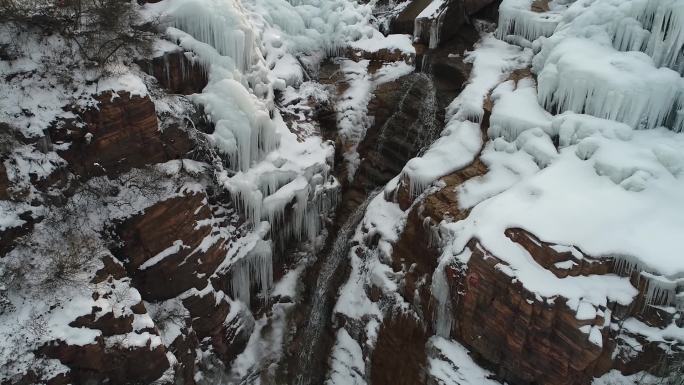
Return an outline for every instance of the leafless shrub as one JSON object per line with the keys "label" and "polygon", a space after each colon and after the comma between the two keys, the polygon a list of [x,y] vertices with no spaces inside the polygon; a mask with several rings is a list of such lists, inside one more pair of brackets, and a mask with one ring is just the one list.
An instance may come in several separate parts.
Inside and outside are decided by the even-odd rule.
{"label": "leafless shrub", "polygon": [[49,289],[64,286],[73,286],[86,285],[88,281],[84,273],[94,267],[96,263],[100,246],[99,241],[78,228],[67,228],[66,231],[59,231],[49,234],[49,240],[34,246],[34,250],[40,255],[45,256],[45,264],[42,270],[41,284]]}
{"label": "leafless shrub", "polygon": [[124,0],[0,0],[0,20],[12,23],[17,28],[36,28],[48,34],[57,33],[74,44],[88,65],[102,70],[117,54],[128,53],[144,54],[149,52],[157,29],[158,22],[144,22],[137,11],[135,2]]}
{"label": "leafless shrub", "polygon": [[181,327],[185,326],[185,321],[186,315],[184,311],[181,307],[173,306],[160,306],[153,309],[151,309],[150,315],[153,320],[155,324],[160,330],[164,331],[171,324]]}
{"label": "leafless shrub", "polygon": [[40,338],[48,334],[48,325],[45,317],[34,310],[32,310],[29,317],[25,327],[31,336],[35,337]]}
{"label": "leafless shrub", "polygon": [[654,371],[662,380],[657,385],[684,385],[684,352],[678,352],[676,353],[662,356]]}

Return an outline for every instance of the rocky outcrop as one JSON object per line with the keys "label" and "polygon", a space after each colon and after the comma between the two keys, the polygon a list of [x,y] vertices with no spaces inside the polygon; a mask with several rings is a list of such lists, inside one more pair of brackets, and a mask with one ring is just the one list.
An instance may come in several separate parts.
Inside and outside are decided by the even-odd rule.
{"label": "rocky outcrop", "polygon": [[245,348],[254,326],[253,320],[245,314],[241,312],[234,316],[228,317],[232,307],[225,298],[216,296],[212,291],[206,294],[199,293],[183,299],[183,304],[190,314],[192,328],[199,341],[208,340],[212,349],[227,366]]}
{"label": "rocky outcrop", "polygon": [[[445,268],[450,295],[450,316],[453,322],[449,336],[466,346],[480,364],[497,375],[497,379],[512,384],[538,384],[566,385],[585,384],[612,369],[628,374],[651,370],[663,359],[665,352],[659,344],[628,330],[603,327],[608,322],[615,322],[632,317],[654,327],[665,327],[676,320],[675,314],[658,307],[643,306],[647,288],[638,271],[631,274],[632,284],[641,291],[629,308],[611,302],[607,307],[599,307],[592,319],[578,319],[575,310],[569,307],[564,298],[545,299],[529,291],[499,268],[505,262],[485,249],[477,239],[472,239],[467,246],[473,253],[466,265],[455,263]],[[438,239],[432,228],[443,220],[458,221],[468,216],[468,210],[460,210],[455,187],[470,179],[483,175],[488,170],[479,159],[465,168],[443,178],[445,187],[427,197],[410,212],[403,233],[393,248],[392,267],[402,274],[401,294],[420,315],[421,321],[428,325],[433,325],[436,308],[430,284],[439,253],[437,249]],[[529,252],[534,261],[560,278],[571,276],[605,275],[617,273],[611,258],[594,258],[578,249],[558,248],[523,229],[510,228],[504,234]],[[584,329],[594,326],[601,330],[601,342],[592,342]],[[392,371],[374,364],[370,372],[374,375],[391,376]],[[412,200],[401,188],[396,198],[407,209]],[[624,340],[638,341],[640,348],[625,345]],[[390,315],[385,321],[389,330],[392,323]]]}
{"label": "rocky outcrop", "polygon": [[33,229],[35,220],[32,217],[30,212],[26,212],[19,215],[19,218],[25,222],[22,225],[8,228],[0,232],[0,256],[3,256],[10,252],[16,245],[16,241],[21,237],[30,233]]}
{"label": "rocky outcrop", "polygon": [[593,373],[593,369],[602,353],[602,347],[590,342],[587,336],[579,328],[586,325],[603,326],[604,320],[602,316],[587,320],[577,320],[574,311],[567,306],[562,298],[556,298],[552,304],[541,301],[495,266],[503,262],[486,250],[474,239],[468,246],[473,253],[466,268],[453,267],[447,270],[452,293],[460,293],[452,301],[454,321],[453,336],[460,340],[487,363],[496,368],[496,373],[501,379],[514,383],[573,384],[588,383]]}
{"label": "rocky outcrop", "polygon": [[160,377],[169,366],[163,345],[128,348],[117,346],[109,346],[102,338],[98,338],[96,343],[85,345],[70,345],[60,341],[54,342],[39,349],[40,354],[57,359],[71,369],[68,376],[71,383],[108,383],[115,384],[150,383]]}
{"label": "rocky outcrop", "polygon": [[414,0],[390,22],[390,30],[394,33],[413,34],[414,40],[435,49],[441,44],[454,38],[463,24],[469,21],[469,17],[495,2],[491,0],[448,0],[444,1],[427,14],[420,14],[434,2],[422,0]]}
{"label": "rocky outcrop", "polygon": [[160,131],[154,104],[149,97],[132,96],[127,93],[112,94],[110,91],[96,96],[98,107],[80,112],[82,123],[71,121],[51,129],[51,136],[54,143],[69,143],[68,149],[58,152],[69,164],[69,168],[76,174],[83,177],[89,177],[103,175],[118,175],[131,169],[175,159],[182,156],[191,150],[193,145],[186,132],[176,126],[167,127],[164,131]]}
{"label": "rocky outcrop", "polygon": [[204,194],[197,193],[187,196],[179,196],[158,203],[146,209],[143,213],[128,220],[119,226],[118,232],[124,246],[116,253],[124,263],[134,285],[146,300],[162,300],[172,298],[192,288],[203,289],[208,283],[208,278],[225,257],[225,253],[222,249],[223,241],[217,238],[213,239],[208,238],[212,232],[211,220],[212,215]]}

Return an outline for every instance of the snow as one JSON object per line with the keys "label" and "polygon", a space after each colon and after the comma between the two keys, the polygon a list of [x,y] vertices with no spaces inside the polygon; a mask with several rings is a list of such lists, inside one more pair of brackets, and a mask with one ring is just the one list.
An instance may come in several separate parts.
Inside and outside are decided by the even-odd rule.
{"label": "snow", "polygon": [[141,77],[131,73],[126,73],[120,76],[106,77],[99,80],[96,88],[98,92],[102,93],[107,91],[111,91],[115,97],[118,92],[128,92],[132,98],[132,96],[144,97],[148,95],[148,90]]}
{"label": "snow", "polygon": [[675,321],[674,321],[662,329],[650,326],[635,318],[627,318],[622,325],[625,330],[635,334],[643,335],[649,342],[660,342],[671,343],[674,341],[684,342],[684,328],[677,325]]}
{"label": "snow", "polygon": [[[350,278],[343,284],[339,291],[339,295],[332,314],[338,313],[358,320],[378,317],[382,314],[378,305],[369,299],[365,289],[366,285],[372,285],[381,289],[383,293],[393,296],[398,287],[391,267],[382,262],[390,260],[392,251],[392,244],[396,242],[403,229],[408,213],[401,210],[398,204],[387,200],[383,194],[378,194],[369,202],[363,219],[357,228],[353,238],[363,246],[363,241],[378,236],[378,248],[374,250],[367,250],[360,246],[352,247],[349,253],[351,268]],[[363,251],[363,259],[358,254],[358,247]]]}
{"label": "snow", "polygon": [[[508,141],[525,140],[521,133],[531,128],[540,128],[544,131],[539,136],[549,137],[543,133],[550,133],[551,125],[551,115],[538,104],[537,99],[536,85],[529,77],[518,81],[516,86],[513,81],[508,81],[498,86],[492,93],[492,100],[495,102],[490,119],[489,136],[494,138],[501,137]],[[551,149],[546,151],[556,152],[554,147],[550,142]],[[519,148],[521,143],[518,143]]]}
{"label": "snow", "polygon": [[452,101],[447,109],[447,115],[459,120],[469,120],[480,123],[484,115],[483,103],[491,90],[503,80],[513,70],[526,67],[531,59],[531,51],[509,44],[497,39],[491,34],[485,34],[475,46],[475,50],[467,53],[465,61],[472,64],[470,77],[465,87],[457,97]]}
{"label": "snow", "polygon": [[599,377],[594,379],[591,385],[653,385],[662,383],[663,379],[652,375],[646,372],[640,372],[630,375],[624,375],[618,370],[614,369]]}
{"label": "snow", "polygon": [[415,49],[412,43],[410,35],[402,34],[391,34],[383,37],[382,35],[356,41],[351,43],[350,46],[371,53],[377,52],[382,50],[395,51],[399,51],[408,58],[411,55],[415,55]]}
{"label": "snow", "polygon": [[503,80],[511,71],[525,67],[531,58],[531,52],[498,40],[490,34],[484,34],[474,51],[467,54],[466,61],[473,64],[471,76],[463,91],[451,102],[447,109],[446,125],[440,138],[432,144],[422,156],[409,160],[402,171],[402,177],[407,179],[412,197],[416,196],[437,179],[468,165],[481,150],[482,142],[479,124],[485,115],[483,104],[492,89]]}
{"label": "snow", "polygon": [[492,379],[493,373],[483,369],[475,363],[468,353],[468,350],[457,342],[440,337],[432,337],[428,343],[428,375],[438,383],[446,385],[500,385],[500,383]]}
{"label": "snow", "polygon": [[366,385],[367,383],[363,375],[365,372],[365,365],[361,348],[357,342],[352,338],[343,327],[337,332],[335,345],[333,347],[330,362],[329,376],[325,383],[327,385]]}
{"label": "snow", "polygon": [[304,269],[303,264],[287,272],[276,284],[271,292],[271,296],[275,298],[276,297],[295,299],[297,295],[297,286],[301,279],[302,273]]}
{"label": "snow", "polygon": [[144,262],[139,268],[140,270],[144,270],[157,264],[161,262],[169,256],[174,255],[181,251],[184,248],[189,248],[183,244],[182,240],[177,240],[173,242],[173,245],[165,249],[156,255],[149,259]]}
{"label": "snow", "polygon": [[[547,242],[578,245],[585,253],[595,256],[610,256],[618,254],[635,255],[651,269],[669,275],[681,274],[683,267],[676,251],[681,249],[679,233],[684,230],[678,214],[683,209],[677,201],[675,191],[681,191],[681,180],[666,175],[651,181],[651,187],[637,194],[598,174],[590,162],[582,161],[570,147],[561,151],[557,160],[541,172],[531,176],[502,193],[475,206],[469,218],[460,223],[446,225],[461,243],[476,236],[489,251],[512,264],[513,270],[530,268],[517,265],[511,257],[517,254],[522,258],[519,262],[526,265],[527,254],[502,235],[506,228],[518,227],[526,229]],[[526,277],[520,270],[516,275],[526,287],[545,296],[562,295],[569,298],[599,283],[596,277],[569,277],[565,279],[554,278],[542,270]],[[608,285],[600,284],[593,293],[580,294],[581,298],[602,292],[621,303],[629,303],[635,291],[625,280],[605,276],[604,283],[612,282]],[[558,283],[541,285],[543,275]],[[567,287],[561,284],[564,280],[579,281]],[[642,148],[642,143],[635,141],[632,148]],[[676,134],[664,131],[657,131],[668,137]],[[631,219],[640,218],[638,224]],[[591,214],[591,222],[585,219]],[[639,132],[645,136],[652,133]]]}
{"label": "snow", "polygon": [[596,317],[596,310],[593,305],[587,302],[580,301],[576,311],[575,319],[580,320],[594,320]]}
{"label": "snow", "polygon": [[488,142],[481,154],[480,158],[489,170],[485,175],[468,180],[457,188],[459,208],[467,209],[506,190],[524,178],[539,171],[539,166],[533,157],[527,151],[519,151],[516,143],[510,143],[501,138],[497,138],[492,141]]}
{"label": "snow", "polygon": [[[483,115],[483,103],[490,90],[493,107],[486,144],[480,158],[488,168],[487,174],[467,181],[456,189],[460,208],[472,210],[466,219],[454,223],[442,222],[441,234],[446,246],[439,262],[440,267],[464,254],[466,242],[478,238],[486,256],[490,253],[503,261],[498,267],[531,291],[544,298],[565,297],[579,319],[595,318],[595,308],[611,302],[630,304],[637,292],[626,278],[615,276],[584,276],[560,278],[531,262],[529,253],[502,234],[508,228],[521,228],[552,244],[562,245],[576,257],[581,256],[577,249],[593,257],[615,259],[619,275],[626,276],[637,267],[647,282],[647,305],[670,305],[675,302],[678,283],[684,274],[684,266],[678,252],[684,248],[679,235],[684,231],[683,206],[676,197],[684,190],[683,178],[682,136],[676,123],[668,129],[659,126],[674,123],[683,87],[679,74],[667,68],[660,68],[643,52],[619,52],[613,46],[617,22],[610,17],[622,18],[636,5],[630,3],[621,8],[612,0],[580,1],[571,5],[551,4],[552,11],[547,16],[558,19],[558,28],[534,32],[540,15],[527,15],[531,1],[503,1],[501,18],[515,16],[522,30],[512,32],[534,42],[533,70],[538,73],[538,87],[532,77],[505,81],[505,73],[529,62],[531,52],[511,46],[486,35],[473,53],[468,54],[474,65],[470,81],[448,112],[458,119],[480,121]],[[448,304],[440,287],[440,268],[433,275],[433,290],[437,304]],[[593,343],[601,345],[600,331],[589,328],[586,332]],[[449,312],[436,308],[436,325],[449,325],[440,315]],[[449,159],[443,162],[455,170],[464,162]],[[567,269],[575,265],[572,260],[557,263],[556,268]],[[517,27],[505,27],[502,21],[499,37]],[[446,167],[437,162],[424,170]],[[540,33],[550,37],[537,39]],[[445,333],[446,326],[436,328]]]}
{"label": "snow", "polygon": [[3,79],[3,86],[0,90],[0,121],[5,122],[18,129],[26,138],[38,138],[44,136],[48,127],[61,119],[75,118],[73,110],[65,107],[75,105],[83,108],[96,107],[96,102],[93,96],[106,91],[124,92],[143,97],[149,93],[143,81],[141,73],[118,63],[119,58],[115,58],[115,62],[108,65],[107,71],[103,74],[87,70],[75,44],[62,38],[56,34],[46,37],[37,31],[25,30],[18,37],[16,31],[6,25],[0,25],[0,44],[7,47],[10,56],[17,55],[14,60],[0,60],[0,75]]}
{"label": "snow", "polygon": [[0,201],[0,231],[4,231],[9,228],[18,227],[26,223],[26,221],[20,219],[16,212],[14,208],[7,204],[3,201]]}
{"label": "snow", "polygon": [[554,267],[558,268],[556,269],[569,270],[573,268],[573,267],[577,265],[577,263],[571,260],[567,260],[567,261],[558,262],[554,264]]}
{"label": "snow", "polygon": [[440,138],[432,144],[422,156],[409,160],[402,171],[402,177],[408,179],[410,195],[414,196],[418,195],[435,180],[461,168],[466,166],[474,160],[482,145],[482,139],[479,124],[468,121],[453,121],[448,124]]}

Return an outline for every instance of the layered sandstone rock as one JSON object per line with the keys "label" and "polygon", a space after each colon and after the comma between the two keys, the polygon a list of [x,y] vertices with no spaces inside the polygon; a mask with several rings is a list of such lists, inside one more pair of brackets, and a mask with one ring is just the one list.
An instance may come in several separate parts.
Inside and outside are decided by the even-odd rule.
{"label": "layered sandstone rock", "polygon": [[572,384],[587,383],[602,352],[602,348],[591,342],[579,328],[586,325],[602,326],[605,320],[600,316],[590,320],[577,320],[574,311],[567,307],[563,298],[555,298],[552,304],[541,300],[533,293],[529,292],[495,266],[503,262],[486,250],[474,239],[469,246],[473,253],[466,268],[451,268],[448,275],[452,293],[459,293],[452,301],[455,322],[452,333],[486,362],[494,366],[499,377],[514,383],[534,382],[548,384]]}
{"label": "layered sandstone rock", "polygon": [[112,94],[110,91],[96,96],[98,107],[81,112],[82,124],[75,125],[73,121],[50,131],[54,142],[69,142],[69,149],[57,152],[69,163],[69,168],[77,175],[88,177],[103,175],[116,175],[134,168],[178,158],[190,151],[193,145],[186,132],[175,126],[168,127],[164,131],[160,131],[154,104],[149,97],[132,96],[127,93]]}
{"label": "layered sandstone rock", "polygon": [[192,288],[203,289],[208,283],[208,279],[225,257],[225,251],[221,249],[224,241],[207,239],[212,231],[211,221],[212,215],[204,194],[198,193],[188,196],[179,196],[158,203],[146,209],[143,213],[128,220],[119,226],[119,234],[124,246],[117,253],[124,262],[129,275],[133,278],[133,282],[146,300],[162,300],[172,298]]}
{"label": "layered sandstone rock", "polygon": [[96,343],[85,345],[69,345],[61,341],[54,342],[41,348],[39,352],[48,357],[57,359],[71,369],[68,376],[71,383],[102,383],[106,381],[112,384],[149,383],[159,378],[169,366],[164,347],[163,345],[128,348],[117,346],[109,346],[102,338],[98,338]]}

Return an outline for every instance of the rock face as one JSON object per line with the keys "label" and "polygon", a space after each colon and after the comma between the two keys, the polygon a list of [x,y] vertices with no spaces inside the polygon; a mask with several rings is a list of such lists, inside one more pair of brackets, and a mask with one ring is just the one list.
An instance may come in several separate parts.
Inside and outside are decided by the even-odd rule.
{"label": "rock face", "polygon": [[151,61],[138,63],[142,69],[157,79],[160,85],[171,93],[188,95],[201,92],[203,88],[207,85],[207,74],[203,67],[189,59],[185,52],[179,51],[173,51],[152,59]]}
{"label": "rock face", "polygon": [[496,367],[498,376],[512,383],[576,384],[587,383],[592,376],[593,369],[602,353],[602,347],[593,344],[579,328],[586,325],[603,326],[604,319],[600,317],[580,322],[560,297],[552,305],[536,300],[533,293],[528,292],[495,267],[501,261],[482,248],[475,240],[468,247],[474,252],[464,273],[454,268],[448,271],[452,288],[464,292],[453,300],[455,322],[453,334],[484,359]]}
{"label": "rock face", "polygon": [[[183,304],[190,314],[193,335],[189,338],[196,338],[198,342],[210,346],[213,352],[227,365],[244,350],[254,326],[253,319],[241,313],[237,316],[229,317],[231,306],[225,298],[220,297],[211,292],[207,294],[197,293],[182,300]],[[192,367],[192,362],[185,361],[183,366]]]}
{"label": "rock face", "polygon": [[416,154],[424,144],[430,140],[432,136],[438,133],[428,131],[431,125],[435,131],[443,117],[442,111],[437,104],[434,85],[432,79],[426,74],[414,73],[403,77],[393,82],[383,84],[378,87],[369,105],[369,113],[373,116],[375,121],[373,127],[369,131],[369,136],[359,151],[365,155],[366,161],[362,164],[360,172],[361,178],[367,177],[372,184],[379,185],[385,183],[400,172],[406,162]]}
{"label": "rock face", "polygon": [[10,199],[10,195],[9,190],[10,184],[8,178],[6,169],[4,165],[0,161],[0,200],[8,200]]}
{"label": "rock face", "polygon": [[225,253],[222,249],[223,242],[217,240],[214,244],[204,240],[211,234],[211,212],[207,204],[205,194],[198,194],[176,197],[156,204],[149,208],[142,214],[132,218],[120,225],[119,234],[124,246],[118,253],[133,281],[135,286],[146,300],[161,300],[173,298],[193,287],[201,291],[208,283],[206,277],[210,276],[225,257]]}
{"label": "rock face", "polygon": [[433,2],[422,0],[413,0],[390,24],[390,30],[394,33],[414,34],[414,40],[433,48],[438,47],[441,43],[452,40],[457,34],[462,25],[473,15],[494,2],[493,0],[448,0],[443,2],[428,14],[420,14]]}
{"label": "rock face", "polygon": [[118,226],[118,233],[124,245],[116,254],[124,263],[128,276],[132,277],[132,283],[146,301],[162,301],[178,298],[188,313],[187,324],[171,345],[171,351],[181,361],[176,369],[176,375],[190,380],[194,375],[198,358],[193,350],[191,355],[187,346],[195,346],[203,350],[210,350],[227,366],[244,349],[254,326],[254,320],[242,310],[234,310],[235,303],[231,303],[220,289],[229,290],[230,277],[222,273],[215,277],[216,268],[224,261],[228,253],[225,247],[227,240],[217,235],[217,225],[230,220],[233,226],[239,226],[239,218],[229,216],[216,217],[212,212],[205,193],[192,193],[171,198],[153,205],[140,214],[131,218]]}
{"label": "rock face", "polygon": [[153,348],[145,347],[129,349],[107,347],[105,341],[101,339],[97,343],[82,346],[76,345],[70,345],[60,342],[53,343],[40,349],[41,353],[48,357],[58,359],[71,369],[69,376],[72,383],[102,383],[106,381],[113,384],[149,383],[159,378],[169,366],[165,353],[164,345],[160,345]]}
{"label": "rock face", "polygon": [[408,315],[397,314],[382,324],[378,333],[377,344],[372,359],[371,384],[376,385],[408,385],[425,383],[426,379],[425,370],[427,365],[425,353],[425,346],[428,337],[424,325],[418,320]]}
{"label": "rock face", "polygon": [[132,96],[126,93],[114,94],[107,92],[97,96],[98,107],[82,112],[82,124],[77,126],[70,122],[62,127],[52,129],[51,135],[54,142],[65,142],[71,144],[67,150],[58,152],[69,164],[74,173],[81,176],[116,175],[134,168],[178,158],[191,150],[192,143],[185,132],[174,126],[169,127],[163,131],[159,130],[158,121],[153,102],[147,97]]}

